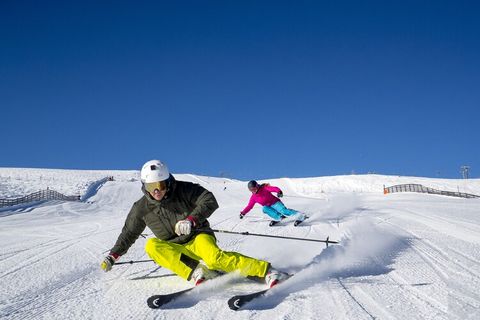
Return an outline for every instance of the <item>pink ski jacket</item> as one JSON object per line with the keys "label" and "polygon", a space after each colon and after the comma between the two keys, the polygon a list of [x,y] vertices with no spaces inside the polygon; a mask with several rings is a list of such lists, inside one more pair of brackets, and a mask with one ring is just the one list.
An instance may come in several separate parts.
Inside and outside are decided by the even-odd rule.
{"label": "pink ski jacket", "polygon": [[248,213],[254,206],[257,203],[263,206],[270,206],[281,200],[270,193],[273,192],[282,192],[280,188],[274,186],[266,185],[261,185],[257,192],[251,196],[248,204],[241,212],[243,215]]}

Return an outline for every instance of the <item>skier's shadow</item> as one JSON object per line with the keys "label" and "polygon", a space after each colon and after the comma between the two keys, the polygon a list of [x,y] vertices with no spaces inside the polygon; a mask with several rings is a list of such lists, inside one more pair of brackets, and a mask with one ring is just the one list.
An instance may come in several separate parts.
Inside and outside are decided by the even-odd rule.
{"label": "skier's shadow", "polygon": [[152,276],[146,275],[138,277],[136,277],[128,279],[129,280],[138,280],[153,279],[169,277],[173,277],[178,275],[175,274],[162,274],[164,275],[160,275]]}
{"label": "skier's shadow", "polygon": [[[155,273],[162,268],[159,266],[157,266],[154,270],[150,271],[146,274],[141,275],[141,276],[131,278],[128,280],[142,280],[149,279],[160,278],[176,276],[175,274],[171,273],[164,274],[158,275],[152,275]],[[130,275],[131,276],[135,275],[136,274],[143,273],[143,271],[139,272],[136,272]]]}
{"label": "skier's shadow", "polygon": [[[312,262],[303,269],[308,274],[302,274],[301,269],[293,278],[269,292],[264,297],[252,301],[243,306],[241,310],[265,310],[275,308],[291,294],[305,290],[313,286],[331,279],[344,279],[369,276],[376,276],[389,273],[394,269],[390,266],[394,263],[395,258],[411,246],[411,239],[399,237],[395,243],[389,249],[389,254],[369,260],[368,264],[363,264],[350,266],[333,271],[330,271],[331,263],[337,255],[341,255],[345,248],[341,246],[331,246],[323,250],[319,255],[314,258]],[[319,271],[317,275],[316,270]]]}

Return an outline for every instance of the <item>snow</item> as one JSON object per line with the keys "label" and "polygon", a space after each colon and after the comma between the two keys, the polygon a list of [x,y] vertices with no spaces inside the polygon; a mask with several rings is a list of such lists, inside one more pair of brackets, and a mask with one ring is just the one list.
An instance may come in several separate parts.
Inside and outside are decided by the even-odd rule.
{"label": "snow", "polygon": [[[286,206],[306,212],[311,216],[298,228],[288,223],[268,228],[268,220],[258,205],[241,221],[238,212],[246,205],[249,195],[245,181],[175,173],[177,179],[199,183],[214,193],[221,207],[209,219],[215,229],[317,239],[339,240],[340,244],[327,247],[321,243],[218,233],[219,247],[270,261],[275,267],[296,274],[288,282],[273,289],[267,297],[253,302],[240,311],[231,311],[225,302],[233,295],[263,289],[264,285],[243,279],[234,273],[208,282],[161,310],[150,310],[145,301],[150,295],[170,292],[186,288],[192,285],[151,262],[115,266],[108,274],[100,270],[100,263],[117,238],[130,207],[141,195],[138,171],[103,171],[0,168],[0,198],[11,198],[48,188],[70,195],[83,195],[82,202],[55,201],[0,209],[0,279],[2,286],[0,293],[0,319],[289,319],[479,319],[480,312],[480,200],[411,193],[383,194],[383,186],[407,183],[419,183],[438,190],[457,191],[480,195],[480,179],[459,180],[373,175],[362,175],[265,180],[284,189]],[[149,259],[143,249],[146,239],[141,237],[120,261]],[[105,176],[113,176],[115,180],[99,184]],[[151,232],[147,229],[144,234],[151,238]]]}

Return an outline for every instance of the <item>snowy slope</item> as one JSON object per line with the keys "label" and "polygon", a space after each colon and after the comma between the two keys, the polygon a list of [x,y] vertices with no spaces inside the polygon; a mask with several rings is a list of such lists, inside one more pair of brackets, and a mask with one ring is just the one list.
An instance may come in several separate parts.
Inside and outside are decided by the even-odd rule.
{"label": "snowy slope", "polygon": [[[373,175],[267,180],[284,189],[286,206],[308,212],[311,218],[297,228],[289,224],[271,228],[258,206],[241,221],[238,215],[250,196],[243,181],[179,174],[175,178],[201,184],[215,194],[221,206],[210,218],[212,227],[220,229],[323,239],[341,240],[341,245],[326,247],[320,243],[218,234],[219,245],[226,250],[235,251],[271,261],[274,266],[296,274],[294,278],[272,291],[272,295],[248,305],[245,310],[235,312],[228,309],[226,301],[231,295],[263,288],[262,285],[241,279],[234,275],[216,279],[194,290],[191,295],[172,304],[166,310],[149,310],[144,301],[149,295],[174,291],[192,286],[170,272],[151,263],[115,266],[111,272],[103,273],[99,267],[100,262],[116,240],[131,204],[141,196],[137,171],[93,171],[0,168],[0,197],[13,197],[48,187],[69,194],[82,194],[89,184],[108,175],[114,175],[115,181],[106,183],[86,202],[51,202],[36,206],[23,206],[0,216],[0,279],[2,286],[0,293],[0,319],[296,319],[477,319],[480,315],[480,199],[450,198],[432,195],[410,193],[382,195],[383,184],[419,183],[436,189],[480,194],[480,180],[450,180]],[[143,250],[145,239],[140,237],[121,261],[148,259]]]}

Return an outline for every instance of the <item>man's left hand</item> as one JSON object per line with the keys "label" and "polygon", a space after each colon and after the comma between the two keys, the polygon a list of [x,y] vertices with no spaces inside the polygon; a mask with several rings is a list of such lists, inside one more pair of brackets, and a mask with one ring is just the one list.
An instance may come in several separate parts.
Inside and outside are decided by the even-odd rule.
{"label": "man's left hand", "polygon": [[192,223],[190,220],[181,220],[177,222],[175,226],[175,233],[179,236],[183,235],[187,235],[191,233]]}

